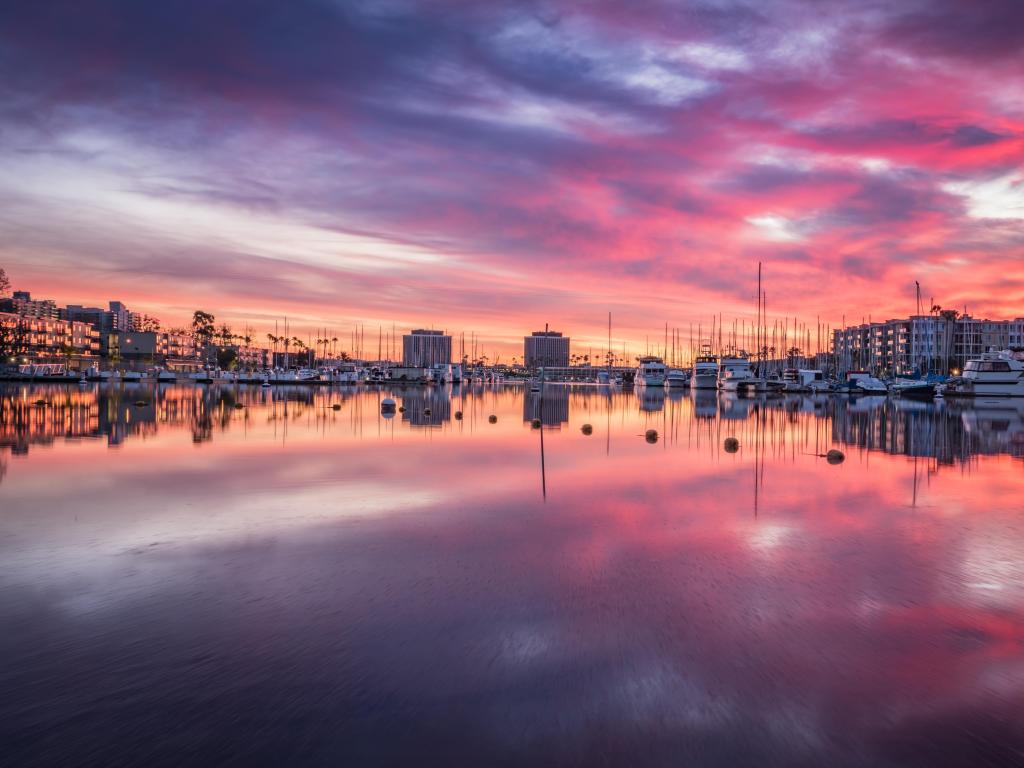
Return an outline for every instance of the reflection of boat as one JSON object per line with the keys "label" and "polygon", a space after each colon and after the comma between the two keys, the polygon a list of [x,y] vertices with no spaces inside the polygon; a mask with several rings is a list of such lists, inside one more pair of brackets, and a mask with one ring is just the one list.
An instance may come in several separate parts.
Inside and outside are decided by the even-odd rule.
{"label": "reflection of boat", "polygon": [[749,359],[745,356],[739,355],[731,355],[721,358],[719,369],[719,387],[726,391],[736,391],[751,384],[755,381],[753,376]]}
{"label": "reflection of boat", "polygon": [[694,408],[694,413],[697,418],[703,419],[716,417],[718,412],[718,395],[717,390],[710,390],[703,388],[693,392]]}
{"label": "reflection of boat", "polygon": [[665,380],[665,386],[669,388],[681,388],[688,387],[690,382],[689,377],[684,371],[677,369],[672,369],[667,372]]}
{"label": "reflection of boat", "polygon": [[666,377],[666,367],[661,358],[653,356],[645,356],[640,358],[634,380],[635,385],[639,387],[663,387]]}
{"label": "reflection of boat", "polygon": [[718,389],[718,374],[719,366],[717,357],[711,354],[711,349],[709,345],[704,345],[699,356],[694,361],[690,383],[692,389]]}
{"label": "reflection of boat", "polygon": [[641,389],[639,393],[641,410],[647,412],[657,412],[664,410],[665,396],[665,387],[647,386]]}
{"label": "reflection of boat", "polygon": [[962,376],[950,378],[940,391],[944,397],[975,397],[979,396],[998,397],[1007,397],[1024,396],[1024,363],[1008,351],[983,353],[980,358],[967,361]]}

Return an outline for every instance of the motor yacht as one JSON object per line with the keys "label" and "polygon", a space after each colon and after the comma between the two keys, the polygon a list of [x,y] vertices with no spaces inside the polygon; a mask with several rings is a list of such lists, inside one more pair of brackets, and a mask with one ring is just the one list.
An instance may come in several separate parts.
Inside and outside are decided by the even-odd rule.
{"label": "motor yacht", "polygon": [[705,345],[694,363],[690,383],[691,389],[718,389],[719,359],[711,353],[710,345]]}
{"label": "motor yacht", "polygon": [[634,380],[635,386],[641,387],[646,386],[662,387],[665,383],[667,370],[662,358],[653,356],[644,356],[639,359],[639,363],[636,371]]}
{"label": "motor yacht", "polygon": [[749,358],[743,355],[729,355],[722,357],[719,366],[719,374],[718,385],[721,390],[735,392],[746,388],[755,383],[750,363]]}
{"label": "motor yacht", "polygon": [[961,376],[950,378],[941,388],[942,397],[1024,397],[1024,363],[1017,354],[1008,351],[996,352],[992,351],[983,354],[977,359],[968,360]]}

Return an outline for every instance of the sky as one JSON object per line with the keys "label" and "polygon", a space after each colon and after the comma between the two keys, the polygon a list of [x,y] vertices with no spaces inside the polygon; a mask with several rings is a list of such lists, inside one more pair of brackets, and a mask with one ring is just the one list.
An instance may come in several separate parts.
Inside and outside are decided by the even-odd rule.
{"label": "sky", "polygon": [[0,262],[16,287],[59,302],[96,303],[116,298],[171,325],[183,324],[196,308],[263,333],[285,317],[299,335],[325,329],[345,340],[358,322],[375,341],[378,328],[431,327],[477,335],[494,355],[522,354],[522,336],[549,323],[584,347],[604,348],[610,311],[616,346],[661,342],[666,322],[688,339],[712,320],[753,317],[758,263],[762,262],[768,318],[796,317],[812,326],[910,315],[917,280],[925,302],[997,319],[1024,316],[1024,4],[1014,0],[610,2],[246,0],[0,2],[0,141]]}

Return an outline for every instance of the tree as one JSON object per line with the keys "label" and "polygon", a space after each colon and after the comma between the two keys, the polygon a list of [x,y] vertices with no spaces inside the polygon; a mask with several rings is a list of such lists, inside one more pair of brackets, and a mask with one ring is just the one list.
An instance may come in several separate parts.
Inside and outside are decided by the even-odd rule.
{"label": "tree", "polygon": [[4,269],[0,267],[0,297],[5,296],[9,291],[11,287],[10,279],[8,277]]}
{"label": "tree", "polygon": [[219,368],[223,370],[234,370],[237,366],[237,351],[233,348],[229,348],[219,349],[217,353],[217,363]]}
{"label": "tree", "polygon": [[211,314],[197,309],[193,314],[192,329],[193,334],[200,343],[205,344],[211,344],[216,334],[214,323],[215,317]]}
{"label": "tree", "polygon": [[222,324],[215,334],[220,338],[220,340],[222,345],[227,346],[231,344],[234,339],[234,336],[230,327],[226,324]]}

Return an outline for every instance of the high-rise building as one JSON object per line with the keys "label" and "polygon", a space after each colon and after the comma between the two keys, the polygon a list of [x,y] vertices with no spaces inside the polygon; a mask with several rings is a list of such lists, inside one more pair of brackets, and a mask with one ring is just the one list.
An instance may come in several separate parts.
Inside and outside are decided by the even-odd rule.
{"label": "high-rise building", "polygon": [[20,316],[41,319],[59,319],[59,310],[54,300],[33,300],[29,291],[15,291],[10,298],[0,299],[0,312],[15,314]]}
{"label": "high-rise building", "polygon": [[530,336],[524,338],[524,364],[528,367],[568,367],[570,357],[570,339],[559,332],[549,331],[546,326],[544,331],[535,332]]}
{"label": "high-rise building", "polygon": [[451,355],[452,337],[445,334],[441,331],[418,329],[403,336],[403,365],[407,367],[425,368],[440,364],[451,364]]}

